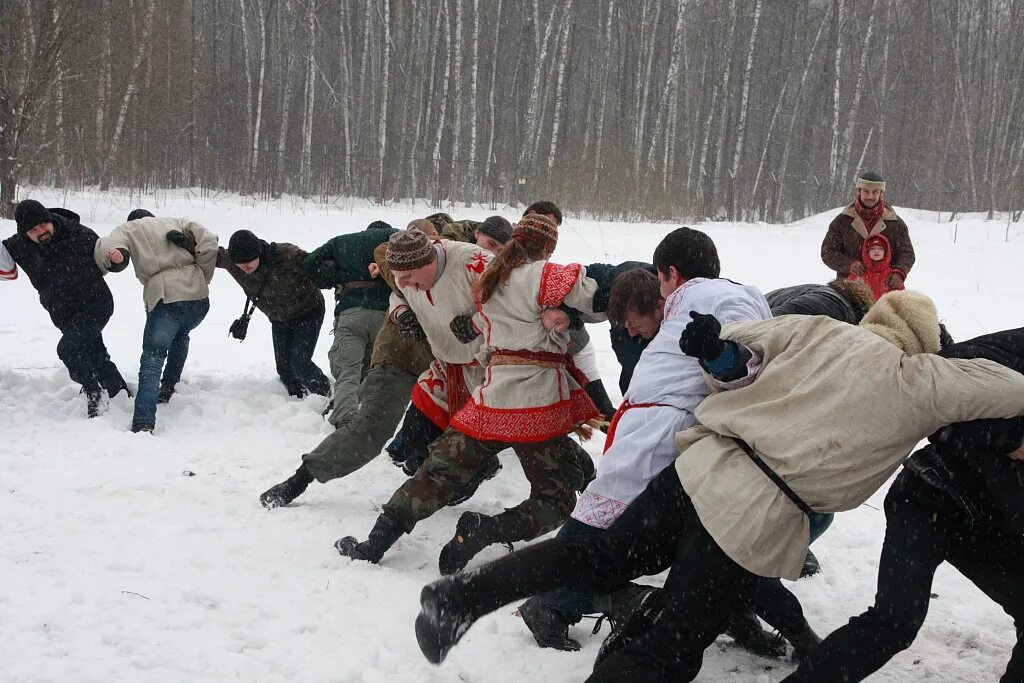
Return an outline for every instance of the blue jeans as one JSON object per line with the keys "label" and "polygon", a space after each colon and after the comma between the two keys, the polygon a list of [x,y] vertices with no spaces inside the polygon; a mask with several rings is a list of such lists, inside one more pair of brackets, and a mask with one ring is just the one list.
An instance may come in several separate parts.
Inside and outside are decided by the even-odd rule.
{"label": "blue jeans", "polygon": [[209,299],[185,301],[166,304],[161,301],[148,313],[143,336],[143,347],[140,363],[138,390],[136,396],[133,423],[134,427],[155,425],[157,399],[161,384],[173,386],[178,382],[188,353],[190,332],[201,323],[209,310]]}

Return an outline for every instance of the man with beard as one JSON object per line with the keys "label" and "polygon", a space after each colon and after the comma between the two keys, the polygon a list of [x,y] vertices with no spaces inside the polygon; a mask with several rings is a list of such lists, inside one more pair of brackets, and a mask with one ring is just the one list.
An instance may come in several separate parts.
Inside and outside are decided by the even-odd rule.
{"label": "man with beard", "polygon": [[851,275],[862,276],[865,271],[862,255],[863,243],[871,236],[884,234],[891,246],[891,271],[887,283],[889,290],[900,289],[915,262],[915,255],[906,224],[883,198],[886,186],[882,176],[873,172],[863,172],[856,180],[857,196],[855,201],[843,209],[830,225],[821,247],[821,256],[823,263],[836,272],[838,278],[845,279]]}
{"label": "man with beard", "polygon": [[[57,347],[58,356],[68,369],[71,379],[82,386],[82,392],[87,396],[87,413],[90,418],[98,415],[104,388],[111,397],[128,388],[118,369],[110,359],[101,332],[113,313],[113,298],[100,270],[93,259],[93,251],[99,237],[89,228],[80,224],[78,214],[62,208],[47,209],[38,201],[27,199],[19,203],[15,210],[17,233],[2,243],[15,263],[27,274],[32,285],[39,293],[40,302],[62,335]],[[5,279],[17,277],[17,269],[0,266]]]}

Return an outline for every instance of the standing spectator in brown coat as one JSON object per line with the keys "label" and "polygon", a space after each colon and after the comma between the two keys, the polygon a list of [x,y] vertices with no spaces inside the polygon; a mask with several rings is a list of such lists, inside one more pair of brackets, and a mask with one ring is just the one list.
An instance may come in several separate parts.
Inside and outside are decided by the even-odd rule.
{"label": "standing spectator in brown coat", "polygon": [[906,224],[884,199],[885,182],[879,174],[872,172],[863,172],[856,180],[857,198],[832,221],[821,247],[821,258],[826,265],[837,273],[838,278],[845,279],[851,274],[862,276],[865,269],[862,259],[863,241],[872,236],[884,233],[891,246],[891,271],[887,283],[889,289],[900,289],[915,261],[915,255]]}

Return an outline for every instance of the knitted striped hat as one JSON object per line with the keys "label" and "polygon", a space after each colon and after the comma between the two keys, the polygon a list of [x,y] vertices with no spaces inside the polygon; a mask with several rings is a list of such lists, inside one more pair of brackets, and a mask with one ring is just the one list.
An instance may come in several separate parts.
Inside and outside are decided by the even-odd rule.
{"label": "knitted striped hat", "polygon": [[396,232],[389,238],[386,259],[388,265],[392,271],[411,271],[430,264],[436,257],[436,251],[433,245],[424,233],[418,229]]}
{"label": "knitted striped hat", "polygon": [[512,234],[512,238],[524,245],[530,245],[541,248],[555,248],[558,238],[558,229],[556,223],[546,216],[537,214],[531,214],[521,218],[514,228]]}

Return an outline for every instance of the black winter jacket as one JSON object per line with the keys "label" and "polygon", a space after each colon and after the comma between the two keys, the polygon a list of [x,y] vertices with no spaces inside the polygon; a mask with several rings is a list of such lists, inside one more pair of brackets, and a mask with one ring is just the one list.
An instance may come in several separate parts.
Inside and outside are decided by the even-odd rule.
{"label": "black winter jacket", "polygon": [[858,324],[873,303],[870,290],[865,287],[844,281],[835,281],[827,285],[819,284],[803,284],[774,290],[765,295],[774,316],[791,314],[808,315],[824,315],[834,319],[854,325]]}
{"label": "black winter jacket", "polygon": [[94,257],[94,248],[98,238],[95,232],[80,223],[78,214],[62,208],[52,208],[48,211],[54,215],[54,235],[48,243],[36,243],[23,234],[16,234],[2,242],[17,264],[26,274],[39,295],[42,306],[48,311],[55,326],[63,331],[79,318],[109,318],[113,308],[113,298]]}
{"label": "black winter jacket", "polygon": [[[978,523],[992,525],[1016,535],[1024,535],[1024,461],[1009,459],[1006,454],[1019,447],[1024,439],[1024,417],[1007,419],[981,420],[951,425],[929,437],[930,445],[914,453],[906,464],[907,469],[927,482],[951,495],[961,509]],[[950,346],[940,351],[939,355],[949,358],[985,358],[1024,373],[1024,328],[993,333]]]}

